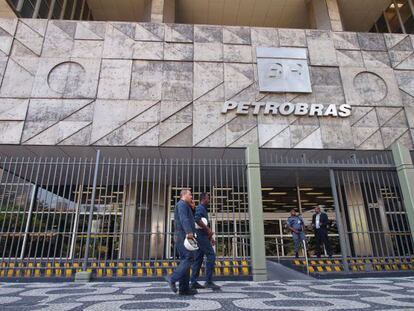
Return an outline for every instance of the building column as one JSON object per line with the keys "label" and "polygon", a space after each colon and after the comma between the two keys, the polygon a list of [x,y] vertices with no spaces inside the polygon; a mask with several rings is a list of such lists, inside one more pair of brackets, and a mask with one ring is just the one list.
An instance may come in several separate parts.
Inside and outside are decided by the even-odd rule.
{"label": "building column", "polygon": [[402,194],[403,200],[407,215],[413,240],[414,240],[414,167],[410,152],[407,148],[398,143],[392,145],[392,152],[397,172]]}
{"label": "building column", "polygon": [[334,31],[344,31],[343,26],[339,8],[338,4],[338,0],[308,0],[307,5],[310,23],[310,27],[316,29]]}
{"label": "building column", "polygon": [[152,22],[161,23],[174,23],[175,21],[175,0],[152,0],[151,3],[150,21]]}
{"label": "building column", "polygon": [[16,14],[15,13],[11,7],[8,3],[7,0],[0,0],[0,18],[16,18]]}
{"label": "building column", "polygon": [[257,145],[250,145],[246,150],[247,177],[248,199],[250,234],[250,248],[253,279],[253,281],[263,281],[267,280],[267,273],[265,251],[264,229],[261,184],[260,166],[259,149]]}

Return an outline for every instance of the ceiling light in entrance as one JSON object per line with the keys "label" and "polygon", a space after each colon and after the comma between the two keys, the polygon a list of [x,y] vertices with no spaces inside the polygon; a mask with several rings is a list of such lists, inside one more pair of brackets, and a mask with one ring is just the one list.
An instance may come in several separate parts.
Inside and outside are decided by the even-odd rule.
{"label": "ceiling light in entrance", "polygon": [[269,192],[269,195],[286,195],[289,193],[285,192]]}
{"label": "ceiling light in entrance", "polygon": [[305,194],[310,195],[322,195],[325,193],[321,192],[308,192]]}

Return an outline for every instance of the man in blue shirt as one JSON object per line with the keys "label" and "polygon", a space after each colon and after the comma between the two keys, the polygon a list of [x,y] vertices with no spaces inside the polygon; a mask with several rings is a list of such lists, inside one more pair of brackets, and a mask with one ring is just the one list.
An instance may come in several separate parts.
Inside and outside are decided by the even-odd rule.
{"label": "man in blue shirt", "polygon": [[[200,196],[200,204],[196,208],[194,218],[200,229],[196,229],[197,235],[197,239],[199,246],[195,260],[192,266],[192,273],[190,282],[193,289],[205,288],[209,288],[217,291],[220,287],[213,282],[212,280],[216,257],[213,247],[215,243],[212,230],[208,227],[208,220],[209,220],[207,207],[209,203],[210,197],[208,193],[202,193]],[[204,287],[196,281],[199,276],[201,267],[203,262],[204,256],[206,256],[206,281]],[[207,220],[207,226],[202,220],[203,217]]]}
{"label": "man in blue shirt", "polygon": [[190,190],[182,190],[180,194],[180,201],[176,204],[174,213],[175,231],[175,245],[178,251],[180,258],[180,263],[168,279],[168,282],[171,290],[175,293],[177,292],[176,282],[179,282],[179,289],[178,291],[180,295],[193,295],[197,293],[197,290],[189,288],[190,273],[190,269],[193,262],[194,261],[195,251],[189,251],[184,245],[185,238],[194,240],[195,226],[193,213],[191,209],[192,195]]}
{"label": "man in blue shirt", "polygon": [[299,215],[297,215],[296,209],[292,209],[291,212],[291,216],[288,218],[287,223],[288,228],[292,233],[293,240],[294,244],[294,247],[295,257],[298,258],[298,253],[300,244],[302,244],[305,239],[305,235],[304,232],[305,228],[303,218]]}

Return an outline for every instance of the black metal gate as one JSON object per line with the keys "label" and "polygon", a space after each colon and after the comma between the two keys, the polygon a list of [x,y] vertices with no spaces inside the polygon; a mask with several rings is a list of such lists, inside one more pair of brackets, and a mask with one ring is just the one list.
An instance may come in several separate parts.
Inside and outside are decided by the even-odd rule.
{"label": "black metal gate", "polygon": [[216,275],[249,275],[249,226],[245,166],[243,162],[228,160],[198,160],[124,159],[100,158],[99,151],[96,159],[39,158],[35,159],[13,158],[0,158],[0,277],[61,276],[72,277],[76,271],[87,270],[98,276],[162,276],[175,266],[177,257],[172,237],[174,224],[173,210],[181,189],[191,189],[197,204],[201,192],[209,192],[211,196],[210,214],[212,227],[216,238],[217,265]]}

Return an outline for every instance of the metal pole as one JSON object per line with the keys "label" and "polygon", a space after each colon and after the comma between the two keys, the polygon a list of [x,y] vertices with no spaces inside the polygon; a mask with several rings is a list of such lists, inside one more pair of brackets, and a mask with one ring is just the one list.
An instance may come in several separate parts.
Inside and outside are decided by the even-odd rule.
{"label": "metal pole", "polygon": [[96,193],[96,189],[98,173],[99,164],[100,156],[100,151],[98,148],[97,152],[95,166],[93,184],[91,199],[91,203],[90,207],[89,214],[87,237],[85,245],[85,253],[84,260],[82,268],[82,271],[86,272],[89,253],[89,248],[91,232],[92,222],[93,212],[95,200]]}
{"label": "metal pole", "polygon": [[41,2],[41,0],[37,0],[35,5],[34,10],[32,17],[32,18],[36,19],[38,16],[40,8]]}
{"label": "metal pole", "polygon": [[28,212],[28,217],[25,228],[24,238],[23,240],[21,252],[20,259],[23,259],[27,242],[28,235],[30,222],[31,220],[32,213],[36,198],[37,192],[37,188],[36,184],[33,184],[32,189],[30,204]]}
{"label": "metal pole", "polygon": [[397,15],[401,28],[402,31],[405,35],[406,33],[406,31],[404,23],[402,19],[398,5],[396,1],[394,0],[393,0],[393,4],[394,3]]}
{"label": "metal pole", "polygon": [[23,6],[25,0],[19,0],[19,1],[16,7],[16,11],[20,12],[22,10]]}
{"label": "metal pole", "polygon": [[333,169],[330,169],[330,179],[332,191],[332,194],[334,199],[335,209],[336,221],[338,229],[339,238],[341,250],[341,253],[344,269],[347,273],[349,270],[349,268],[346,260],[348,256],[346,238],[345,231],[342,222],[341,215],[339,209],[340,207],[339,202],[336,185],[334,171]]}

